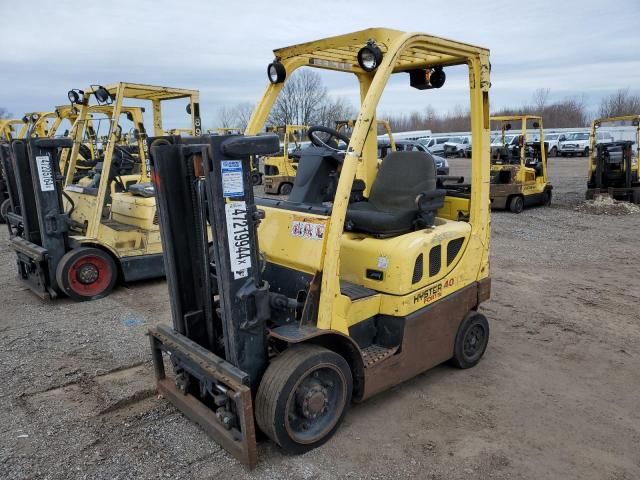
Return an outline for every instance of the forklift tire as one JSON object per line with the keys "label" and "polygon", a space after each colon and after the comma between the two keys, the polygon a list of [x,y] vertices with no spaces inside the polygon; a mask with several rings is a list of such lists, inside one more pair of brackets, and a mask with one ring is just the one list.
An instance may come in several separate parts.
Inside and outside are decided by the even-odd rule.
{"label": "forklift tire", "polygon": [[451,361],[457,367],[463,369],[470,368],[476,365],[482,357],[487,347],[489,338],[489,325],[486,317],[482,314],[474,311],[469,313],[461,323],[457,331],[454,347],[454,356]]}
{"label": "forklift tire", "polygon": [[291,192],[292,188],[292,184],[290,183],[284,183],[280,185],[278,192],[279,195],[289,195]]}
{"label": "forklift tire", "polygon": [[351,401],[353,381],[350,367],[344,358],[338,354],[321,346],[309,344],[302,344],[290,347],[274,359],[270,364],[262,378],[256,396],[256,422],[262,431],[288,453],[299,454],[309,451],[325,443],[336,431]]}
{"label": "forklift tire", "polygon": [[634,189],[632,195],[632,203],[637,204],[635,205],[640,205],[640,189]]}
{"label": "forklift tire", "polygon": [[7,221],[7,215],[11,210],[11,204],[10,199],[7,198],[1,203],[0,208],[0,223],[6,223]]}
{"label": "forklift tire", "polygon": [[509,210],[514,213],[518,214],[522,212],[524,208],[524,200],[522,196],[521,195],[512,196],[509,202]]}
{"label": "forklift tire", "polygon": [[107,296],[116,284],[118,273],[116,263],[109,254],[97,248],[81,247],[69,251],[62,257],[56,269],[56,280],[61,291],[75,301],[85,301],[97,299]]}
{"label": "forklift tire", "polygon": [[552,202],[552,194],[551,190],[544,191],[543,206],[550,206]]}

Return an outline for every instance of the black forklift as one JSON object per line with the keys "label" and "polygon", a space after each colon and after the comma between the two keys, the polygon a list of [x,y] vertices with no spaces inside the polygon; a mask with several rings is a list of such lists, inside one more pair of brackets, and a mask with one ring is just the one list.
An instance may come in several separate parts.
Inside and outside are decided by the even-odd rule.
{"label": "black forklift", "polygon": [[[586,199],[591,200],[604,195],[619,200],[640,204],[640,150],[638,146],[640,139],[640,115],[625,116],[597,119],[592,123],[589,175],[587,184]],[[601,135],[601,127],[614,125],[622,126],[630,122],[635,129],[635,140],[622,140],[612,141],[612,137]],[[608,141],[598,141],[598,137]],[[634,143],[637,147],[634,153]]]}

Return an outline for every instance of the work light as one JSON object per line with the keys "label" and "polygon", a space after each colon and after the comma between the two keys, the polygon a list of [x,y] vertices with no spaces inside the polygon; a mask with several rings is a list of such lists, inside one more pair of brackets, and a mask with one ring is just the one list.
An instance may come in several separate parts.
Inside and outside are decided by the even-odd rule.
{"label": "work light", "polygon": [[446,80],[446,75],[442,67],[435,67],[430,76],[430,83],[433,88],[441,88],[444,84]]}
{"label": "work light", "polygon": [[73,89],[68,92],[68,98],[72,105],[75,104],[82,104],[82,97],[84,94],[84,92],[80,90],[76,89]]}
{"label": "work light", "polygon": [[98,87],[94,89],[94,94],[98,103],[103,104],[108,104],[112,102],[112,98],[110,94],[106,88],[102,86],[95,86]]}
{"label": "work light", "polygon": [[383,55],[381,50],[377,46],[373,40],[369,40],[365,46],[359,51],[357,56],[358,62],[361,68],[367,72],[371,72],[377,68],[381,62]]}
{"label": "work light", "polygon": [[268,65],[268,75],[269,79],[272,84],[276,84],[284,82],[286,75],[286,70],[284,66],[279,61],[274,61]]}

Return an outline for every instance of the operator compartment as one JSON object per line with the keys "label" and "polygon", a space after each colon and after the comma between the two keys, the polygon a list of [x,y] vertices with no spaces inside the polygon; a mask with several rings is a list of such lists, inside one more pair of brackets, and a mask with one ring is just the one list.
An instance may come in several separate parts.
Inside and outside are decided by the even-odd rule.
{"label": "operator compartment", "polygon": [[112,195],[111,214],[112,220],[123,224],[130,225],[145,230],[159,230],[158,217],[156,213],[156,204],[153,186],[151,183],[137,183],[129,186],[128,192],[119,192]]}

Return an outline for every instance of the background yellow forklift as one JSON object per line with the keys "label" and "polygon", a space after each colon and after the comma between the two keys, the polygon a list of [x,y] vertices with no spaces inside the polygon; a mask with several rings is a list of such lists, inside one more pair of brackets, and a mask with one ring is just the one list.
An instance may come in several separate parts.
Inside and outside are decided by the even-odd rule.
{"label": "background yellow forklift", "polygon": [[[640,115],[623,116],[597,119],[592,122],[591,141],[586,199],[593,199],[599,196],[606,195],[617,200],[629,201],[635,204],[640,204]],[[626,125],[635,127],[635,140],[597,141],[601,127]],[[634,154],[633,147],[634,143],[636,147]]]}
{"label": "background yellow forklift", "polygon": [[[2,152],[14,138],[22,138],[26,133],[28,126],[23,120],[13,119],[0,119],[0,160],[2,159]],[[0,224],[6,222],[6,216],[11,209],[10,192],[10,185],[9,172],[6,171],[4,162],[0,161]]]}
{"label": "background yellow forklift", "polygon": [[[162,108],[165,102],[175,100],[186,102],[193,134],[200,134],[198,91],[128,83],[119,83],[107,86],[91,86],[88,90],[70,90],[69,99],[79,112],[72,138],[51,139],[35,138],[13,141],[12,148],[22,215],[14,215],[14,221],[22,226],[21,235],[11,237],[11,243],[16,252],[19,275],[32,290],[43,298],[54,298],[62,293],[76,300],[89,300],[102,297],[109,293],[119,278],[127,282],[164,275],[153,188],[148,174],[147,137],[141,108],[124,107],[122,102],[152,103],[154,135],[163,135]],[[89,140],[100,154],[90,179],[77,175],[81,147]],[[110,107],[105,137],[89,129],[97,120],[90,116],[92,96],[99,104]],[[132,146],[122,145],[123,123],[131,123],[136,144]],[[67,165],[65,177],[60,170],[60,163]]]}
{"label": "background yellow forklift", "polygon": [[[57,138],[75,136],[75,129],[79,126],[78,120],[79,111],[76,105],[65,105],[56,107],[54,111],[27,114],[21,122],[24,127],[21,131],[23,138]],[[87,120],[83,123],[85,130],[85,136],[79,150],[80,157],[76,163],[76,171],[74,175],[74,183],[81,181],[89,182],[92,171],[103,153],[98,147],[99,140],[94,123],[93,115],[103,116],[95,120],[98,124],[102,121],[109,121],[114,107],[110,105],[90,105]],[[7,189],[7,198],[0,207],[4,219],[10,211],[19,214],[15,219],[19,219],[21,210],[19,193],[17,187],[15,170],[13,166],[11,149],[6,142],[4,147],[0,147],[0,164]],[[9,222],[9,231],[11,236],[19,235],[23,226],[20,220]],[[145,109],[127,106],[122,108],[122,113],[132,120],[132,112],[136,110],[140,119]],[[60,159],[60,172],[65,176],[69,156],[67,151]],[[126,137],[120,136],[119,146]],[[112,190],[118,186],[112,183]]]}
{"label": "background yellow forklift", "polygon": [[264,169],[264,192],[268,194],[283,195],[288,195],[291,191],[296,174],[298,163],[298,155],[302,142],[306,140],[306,133],[309,127],[302,125],[287,125],[267,128],[267,132],[275,133],[279,138],[282,134],[281,148],[279,154],[266,156],[263,161]]}
{"label": "background yellow forklift", "polygon": [[[548,144],[544,144],[544,135],[542,117],[530,115],[522,116],[493,116],[490,121],[499,123],[501,132],[501,146],[491,148],[491,186],[490,191],[491,205],[493,209],[508,209],[514,213],[521,213],[525,207],[536,205],[550,205],[552,197],[552,185],[548,182],[547,161],[547,154]],[[513,124],[520,129],[517,149],[511,149],[505,143],[506,133],[512,131]],[[528,134],[528,129],[536,129],[536,135]]]}
{"label": "background yellow forklift", "polygon": [[[489,297],[489,169],[489,52],[485,49],[424,34],[375,28],[275,50],[268,72],[270,82],[252,116],[244,136],[165,137],[151,140],[151,153],[174,328],[160,325],[149,331],[159,391],[229,451],[250,467],[256,464],[255,424],[287,452],[302,453],[325,443],[337,429],[351,401],[361,401],[449,359],[460,368],[474,367],[488,346],[489,324],[477,307]],[[408,80],[411,87],[434,93],[445,84],[447,69],[453,65],[468,68],[470,111],[473,150],[471,184],[463,187],[438,183],[434,158],[425,151],[390,152],[378,166],[376,108],[392,73]],[[300,67],[334,70],[359,79],[361,107],[350,138],[331,128],[313,126],[308,130],[314,146],[302,150],[294,186],[287,199],[254,198],[250,177],[250,157],[278,152],[280,144],[276,135],[260,135],[273,104],[287,79]],[[163,356],[169,355],[174,373],[168,377]],[[334,147],[338,138],[347,142],[346,150]],[[207,232],[209,225],[214,238],[211,246]],[[461,221],[458,211],[468,212]]]}

